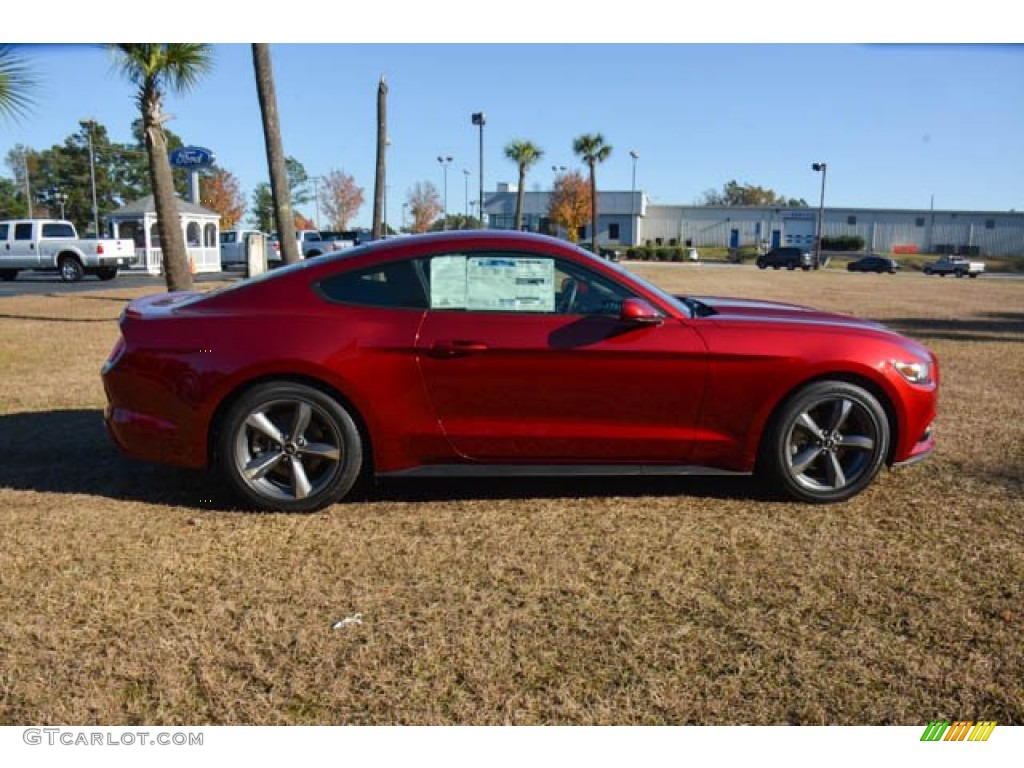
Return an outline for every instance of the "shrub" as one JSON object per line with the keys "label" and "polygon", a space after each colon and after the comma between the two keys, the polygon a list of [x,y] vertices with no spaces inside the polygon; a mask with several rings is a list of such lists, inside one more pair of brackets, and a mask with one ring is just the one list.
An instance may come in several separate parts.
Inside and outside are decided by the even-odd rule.
{"label": "shrub", "polygon": [[859,236],[844,235],[832,237],[822,237],[822,249],[833,251],[860,251],[864,249],[865,243],[864,237]]}

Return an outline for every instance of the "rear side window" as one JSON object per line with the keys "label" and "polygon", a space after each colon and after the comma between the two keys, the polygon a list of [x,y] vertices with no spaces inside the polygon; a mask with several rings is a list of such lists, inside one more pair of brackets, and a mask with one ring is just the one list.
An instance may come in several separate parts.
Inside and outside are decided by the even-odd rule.
{"label": "rear side window", "polygon": [[42,238],[74,238],[76,234],[73,228],[70,224],[62,223],[44,223],[42,226]]}
{"label": "rear side window", "polygon": [[19,223],[15,224],[14,235],[15,240],[32,240],[32,225],[29,221],[28,223]]}
{"label": "rear side window", "polygon": [[7,240],[9,233],[9,224],[0,224],[0,240]]}
{"label": "rear side window", "polygon": [[423,282],[414,261],[404,260],[353,272],[346,272],[322,280],[315,289],[326,299],[333,302],[377,307],[427,309],[427,300]]}

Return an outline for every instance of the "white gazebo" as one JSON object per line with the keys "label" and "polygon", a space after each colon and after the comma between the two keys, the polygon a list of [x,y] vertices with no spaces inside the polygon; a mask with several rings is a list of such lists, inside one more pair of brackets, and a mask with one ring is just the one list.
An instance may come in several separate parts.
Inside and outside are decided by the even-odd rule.
{"label": "white gazebo", "polygon": [[[125,205],[107,216],[113,238],[134,240],[136,257],[131,269],[144,270],[153,275],[162,274],[162,254],[154,199],[152,194]],[[219,241],[219,214],[196,204],[178,199],[177,205],[191,270],[197,273],[220,272],[221,268]]]}

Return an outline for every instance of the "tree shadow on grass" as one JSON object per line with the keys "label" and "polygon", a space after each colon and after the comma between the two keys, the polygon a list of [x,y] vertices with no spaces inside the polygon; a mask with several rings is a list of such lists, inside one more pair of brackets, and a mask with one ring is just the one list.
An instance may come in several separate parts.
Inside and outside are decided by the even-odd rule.
{"label": "tree shadow on grass", "polygon": [[884,321],[887,326],[902,333],[916,337],[956,341],[979,342],[1024,342],[1024,313],[1006,312],[986,312],[978,316],[952,319],[930,318],[888,318]]}
{"label": "tree shadow on grass", "polygon": [[[0,488],[59,494],[86,494],[118,500],[219,511],[238,511],[240,507],[216,474],[136,461],[124,456],[111,441],[103,424],[101,411],[84,409],[0,415]],[[554,478],[525,478],[390,479],[363,485],[351,498],[355,501],[380,502],[395,501],[412,502],[542,498],[546,499],[616,497],[673,496],[764,501],[773,500],[749,477],[610,477]]]}

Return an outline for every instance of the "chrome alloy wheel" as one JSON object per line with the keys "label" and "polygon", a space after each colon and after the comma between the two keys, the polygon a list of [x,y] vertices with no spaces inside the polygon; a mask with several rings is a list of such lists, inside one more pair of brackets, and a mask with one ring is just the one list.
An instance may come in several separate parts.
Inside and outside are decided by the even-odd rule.
{"label": "chrome alloy wheel", "polygon": [[831,503],[844,501],[863,491],[880,471],[888,455],[891,437],[890,424],[883,406],[872,393],[860,385],[840,380],[821,380],[808,384],[796,391],[780,405],[773,417],[762,441],[757,472],[774,490],[801,501],[811,503]]}
{"label": "chrome alloy wheel", "polygon": [[787,454],[787,470],[795,482],[810,491],[839,491],[860,481],[866,473],[875,469],[880,443],[880,427],[875,417],[864,404],[848,397],[829,396],[818,399],[806,406],[791,423],[786,436]]}
{"label": "chrome alloy wheel", "polygon": [[246,414],[234,436],[233,459],[239,478],[257,495],[266,499],[287,502],[300,501],[319,494],[335,480],[343,466],[345,441],[335,419],[316,403],[298,396],[262,402]]}

